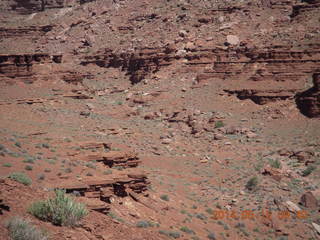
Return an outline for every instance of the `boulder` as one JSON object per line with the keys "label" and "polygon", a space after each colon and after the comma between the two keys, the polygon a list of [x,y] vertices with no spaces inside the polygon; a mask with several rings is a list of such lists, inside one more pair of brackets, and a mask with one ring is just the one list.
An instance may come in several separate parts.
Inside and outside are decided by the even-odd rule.
{"label": "boulder", "polygon": [[311,208],[314,209],[318,207],[319,205],[318,201],[315,197],[312,192],[308,192],[304,193],[301,197],[300,202],[300,204],[303,206],[307,208]]}
{"label": "boulder", "polygon": [[240,40],[238,36],[234,35],[227,35],[227,38],[226,43],[229,45],[238,45],[240,42]]}

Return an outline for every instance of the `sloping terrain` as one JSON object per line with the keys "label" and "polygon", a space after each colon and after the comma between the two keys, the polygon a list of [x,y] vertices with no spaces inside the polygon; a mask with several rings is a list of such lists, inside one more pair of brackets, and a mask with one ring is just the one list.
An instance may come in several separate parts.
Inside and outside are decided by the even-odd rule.
{"label": "sloping terrain", "polygon": [[[320,232],[319,204],[320,124],[320,1],[314,0],[195,1],[161,0],[98,0],[94,1],[76,0],[27,1],[5,0],[0,3],[0,168],[0,239],[10,239],[4,223],[13,216],[21,216],[47,231],[50,239],[206,239],[318,239]],[[90,212],[77,227],[59,227],[35,218],[27,210],[32,202],[52,196],[54,189],[63,189],[77,201],[85,204]],[[11,173],[26,173],[33,182],[27,186],[12,180]]]}

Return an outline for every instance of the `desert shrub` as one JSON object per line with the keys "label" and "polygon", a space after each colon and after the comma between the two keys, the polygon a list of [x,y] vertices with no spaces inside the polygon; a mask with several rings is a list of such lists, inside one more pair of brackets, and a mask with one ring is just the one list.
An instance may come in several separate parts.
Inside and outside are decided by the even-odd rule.
{"label": "desert shrub", "polygon": [[5,163],[1,165],[4,167],[12,167],[12,164],[10,163]]}
{"label": "desert shrub", "polygon": [[26,158],[28,159],[23,160],[24,163],[29,163],[33,164],[35,162],[34,158],[30,157]]}
{"label": "desert shrub", "polygon": [[311,174],[316,168],[316,167],[311,165],[309,166],[304,170],[302,172],[302,176],[307,176]]}
{"label": "desert shrub", "polygon": [[112,174],[112,170],[109,169],[109,170],[104,171],[103,174],[106,175]]}
{"label": "desert shrub", "polygon": [[175,239],[180,238],[180,236],[181,236],[179,232],[172,231],[160,230],[159,231],[160,234],[165,235],[167,236]]}
{"label": "desert shrub", "polygon": [[96,164],[95,166],[94,162],[88,162],[86,165],[86,167],[94,169],[96,169]]}
{"label": "desert shrub", "polygon": [[161,195],[160,198],[165,201],[169,201],[169,196],[165,194],[163,195]]}
{"label": "desert shrub", "polygon": [[34,168],[30,165],[26,165],[25,168],[25,170],[32,171],[33,169]]}
{"label": "desert shrub", "polygon": [[28,221],[23,219],[19,217],[12,217],[6,224],[6,226],[9,232],[10,239],[15,240],[46,240],[48,239],[46,235],[43,231],[41,231],[34,226],[29,223]]}
{"label": "desert shrub", "polygon": [[137,222],[136,226],[140,228],[154,227],[156,225],[154,223],[147,221],[141,221]]}
{"label": "desert shrub", "polygon": [[44,201],[38,201],[33,203],[30,207],[28,211],[33,215],[38,218],[42,220],[51,222],[56,225],[65,226],[75,226],[78,222],[80,220],[85,216],[86,216],[88,212],[84,204],[75,202],[71,197],[67,196],[63,190],[55,190],[55,197]]}
{"label": "desert shrub", "polygon": [[205,221],[203,220],[207,220],[207,217],[202,213],[198,213],[194,215],[196,216],[195,217],[199,219]]}
{"label": "desert shrub", "polygon": [[276,160],[271,159],[270,158],[269,163],[271,167],[280,169],[281,167],[281,162],[280,161],[276,159]]}
{"label": "desert shrub", "polygon": [[212,232],[207,235],[208,239],[212,240],[216,240],[216,237],[214,233]]}
{"label": "desert shrub", "polygon": [[214,213],[213,209],[209,208],[207,208],[206,211],[208,214],[213,214]]}
{"label": "desert shrub", "polygon": [[216,121],[215,124],[215,128],[219,128],[224,127],[224,123],[221,121]]}
{"label": "desert shrub", "polygon": [[184,226],[180,228],[181,231],[186,233],[188,234],[192,234],[196,233],[192,230],[185,226]]}
{"label": "desert shrub", "polygon": [[67,173],[71,173],[72,171],[72,169],[71,168],[68,168],[64,169],[64,172]]}
{"label": "desert shrub", "polygon": [[250,178],[246,185],[246,188],[251,191],[254,190],[256,190],[258,185],[258,179],[255,175],[255,177]]}
{"label": "desert shrub", "polygon": [[23,173],[19,172],[14,172],[9,175],[9,178],[16,181],[21,183],[25,185],[31,185],[32,181],[28,176]]}

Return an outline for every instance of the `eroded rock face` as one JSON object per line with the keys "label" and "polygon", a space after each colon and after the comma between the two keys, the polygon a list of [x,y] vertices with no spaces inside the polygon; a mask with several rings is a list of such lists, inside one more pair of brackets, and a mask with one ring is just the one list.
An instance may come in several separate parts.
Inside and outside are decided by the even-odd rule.
{"label": "eroded rock face", "polygon": [[147,197],[147,187],[150,183],[148,180],[146,175],[142,173],[126,173],[128,174],[114,175],[109,178],[90,181],[85,181],[81,183],[68,185],[64,185],[56,186],[56,188],[65,189],[67,193],[76,193],[81,196],[81,200],[86,203],[88,207],[92,210],[98,211],[103,213],[107,213],[110,208],[110,204],[117,198],[132,197],[135,201],[137,194]]}
{"label": "eroded rock face", "polygon": [[38,67],[43,68],[44,65],[54,64],[57,63],[61,63],[62,59],[62,55],[51,55],[42,53],[40,54],[32,54],[10,55],[0,55],[0,76],[2,75],[9,78],[17,78],[31,82],[32,82],[39,76],[35,76],[37,72],[36,68]]}
{"label": "eroded rock face", "polygon": [[53,26],[51,25],[46,25],[42,26],[30,26],[15,28],[0,28],[0,38],[4,38],[21,37],[28,37],[41,36],[52,30]]}
{"label": "eroded rock face", "polygon": [[320,116],[320,73],[319,72],[313,74],[313,82],[314,86],[306,91],[301,93],[297,94],[296,98],[296,102],[298,107],[302,114],[303,114],[308,117],[313,118],[319,118]]}
{"label": "eroded rock face", "polygon": [[9,11],[15,11],[21,14],[30,14],[36,12],[43,11],[47,9],[56,8],[61,8],[71,6],[77,4],[88,2],[90,1],[88,0],[37,0],[3,0],[1,4],[0,5],[1,9]]}
{"label": "eroded rock face", "polygon": [[10,207],[4,203],[3,199],[0,199],[0,215],[2,215],[4,210],[7,211],[11,210],[10,209]]}
{"label": "eroded rock face", "polygon": [[[90,162],[94,161],[103,163],[103,168],[110,171],[110,175],[108,177],[98,178],[95,180],[84,179],[79,182],[64,182],[53,186],[54,188],[65,189],[67,193],[73,193],[80,197],[81,201],[85,202],[90,209],[104,213],[108,212],[112,203],[117,199],[126,198],[128,197],[140,202],[140,198],[144,199],[148,197],[147,187],[150,183],[146,174],[146,173],[136,169],[136,167],[142,162],[134,151],[125,150],[119,151],[110,151],[111,144],[103,142],[84,142],[79,144],[80,148],[85,152],[84,156],[76,155],[76,159],[81,159],[86,162]],[[121,169],[121,171],[115,171],[115,169]],[[91,151],[90,155],[86,153]],[[113,167],[113,171],[109,170]],[[92,153],[93,150],[96,153]]]}

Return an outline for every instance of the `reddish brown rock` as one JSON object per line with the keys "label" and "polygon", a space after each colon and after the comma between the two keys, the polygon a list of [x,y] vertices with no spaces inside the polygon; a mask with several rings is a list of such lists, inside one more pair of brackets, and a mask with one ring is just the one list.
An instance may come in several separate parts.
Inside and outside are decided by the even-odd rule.
{"label": "reddish brown rock", "polygon": [[314,86],[308,90],[304,92],[297,94],[296,98],[296,102],[298,107],[302,114],[303,114],[308,117],[313,118],[319,118],[320,116],[320,73],[319,72],[313,74],[313,82]]}
{"label": "reddish brown rock", "polygon": [[98,150],[103,151],[110,148],[110,144],[102,142],[84,142],[86,143],[81,143],[80,146],[81,149],[90,150]]}
{"label": "reddish brown rock", "polygon": [[319,202],[318,201],[312,193],[313,192],[308,192],[304,193],[301,197],[300,202],[300,204],[303,206],[307,208],[311,208],[314,209],[318,207],[319,206]]}
{"label": "reddish brown rock", "polygon": [[90,180],[86,180],[82,183],[74,184],[73,185],[67,184],[68,185],[61,184],[55,188],[61,189],[65,189],[67,193],[72,193],[76,192],[80,195],[83,202],[88,203],[88,207],[93,210],[101,212],[107,212],[110,208],[109,206],[112,202],[112,198],[121,198],[131,196],[132,193],[138,194],[142,194],[146,196],[147,187],[150,183],[144,173],[139,173],[134,172],[126,174],[118,175],[105,179]]}
{"label": "reddish brown rock", "polygon": [[266,165],[268,166],[265,166],[262,172],[263,175],[268,175],[270,176],[277,181],[280,181],[281,180],[283,176],[283,172],[279,169],[271,167],[272,166]]}
{"label": "reddish brown rock", "polygon": [[5,204],[3,199],[0,199],[0,215],[4,214],[3,213],[3,211],[9,211],[10,209],[10,207],[6,204]]}
{"label": "reddish brown rock", "polygon": [[41,76],[40,71],[48,66],[52,66],[53,64],[57,64],[61,63],[62,55],[50,55],[46,53],[38,53],[34,54],[6,55],[4,54],[0,55],[0,76],[14,79],[18,79],[26,82],[31,83],[40,78],[45,78],[45,76]]}

